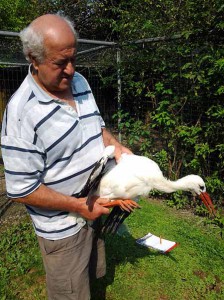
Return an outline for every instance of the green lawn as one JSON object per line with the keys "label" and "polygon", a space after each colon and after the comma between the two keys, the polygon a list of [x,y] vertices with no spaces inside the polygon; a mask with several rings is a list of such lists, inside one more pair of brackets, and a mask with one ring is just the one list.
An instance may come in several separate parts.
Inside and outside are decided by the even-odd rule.
{"label": "green lawn", "polygon": [[[92,300],[137,300],[141,300],[210,299],[224,299],[224,276],[223,272],[224,262],[224,242],[220,235],[220,229],[213,226],[205,224],[204,219],[192,215],[186,211],[177,211],[156,200],[141,200],[142,209],[136,211],[128,217],[126,221],[127,231],[113,237],[108,236],[106,240],[107,250],[107,274],[105,278],[96,282],[92,289]],[[0,240],[0,299],[19,300],[46,300],[43,268],[36,240],[30,223],[27,218],[9,230],[2,228]],[[136,244],[135,240],[149,232],[177,242],[180,245],[168,254],[162,254]]]}

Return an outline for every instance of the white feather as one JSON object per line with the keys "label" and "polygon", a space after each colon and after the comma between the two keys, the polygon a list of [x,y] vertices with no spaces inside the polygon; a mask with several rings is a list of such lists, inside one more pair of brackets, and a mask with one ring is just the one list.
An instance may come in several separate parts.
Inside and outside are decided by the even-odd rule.
{"label": "white feather", "polygon": [[202,191],[205,192],[205,184],[202,178],[196,175],[189,175],[176,181],[167,180],[163,175],[158,165],[152,160],[146,157],[132,154],[122,154],[122,155],[117,165],[113,166],[102,178],[96,192],[100,197],[113,199],[117,198],[130,199],[143,195],[148,195],[150,191],[155,190],[168,193],[176,192],[177,190],[190,191],[199,195]]}

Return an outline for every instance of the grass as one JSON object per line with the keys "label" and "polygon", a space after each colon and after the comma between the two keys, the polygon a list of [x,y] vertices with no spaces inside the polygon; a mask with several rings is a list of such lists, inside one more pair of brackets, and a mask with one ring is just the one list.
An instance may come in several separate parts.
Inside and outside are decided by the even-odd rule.
{"label": "grass", "polygon": [[[92,300],[133,300],[149,300],[202,299],[211,300],[224,299],[224,276],[223,272],[224,252],[224,242],[220,235],[220,230],[210,224],[206,224],[202,218],[194,216],[186,211],[177,211],[158,201],[152,200],[141,200],[142,209],[131,214],[126,221],[126,230],[115,236],[106,238],[107,262],[107,273],[106,277],[95,282],[92,288]],[[0,300],[20,300],[45,300],[46,296],[43,267],[37,243],[32,226],[26,218],[15,226],[2,230],[0,240]],[[168,254],[164,254],[136,245],[135,240],[149,232],[177,242],[180,245]]]}

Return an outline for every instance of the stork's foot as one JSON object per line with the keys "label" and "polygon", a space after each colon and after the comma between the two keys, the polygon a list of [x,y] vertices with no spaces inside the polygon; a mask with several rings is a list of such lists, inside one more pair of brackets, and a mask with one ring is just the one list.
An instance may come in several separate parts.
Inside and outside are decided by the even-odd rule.
{"label": "stork's foot", "polygon": [[114,206],[119,206],[121,209],[126,211],[129,212],[133,211],[136,208],[140,208],[140,207],[134,200],[128,199],[125,200],[120,199],[114,200],[113,200],[107,203],[101,205],[108,208],[116,207]]}

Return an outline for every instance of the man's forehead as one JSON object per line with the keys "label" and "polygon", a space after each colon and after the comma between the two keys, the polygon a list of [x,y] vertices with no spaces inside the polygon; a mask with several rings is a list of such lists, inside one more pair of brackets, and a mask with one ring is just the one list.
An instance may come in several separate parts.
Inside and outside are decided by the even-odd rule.
{"label": "man's forehead", "polygon": [[44,43],[45,47],[45,55],[55,55],[60,56],[75,55],[77,50],[75,39],[71,37],[70,38],[66,37],[68,38],[62,38],[57,40],[49,38],[50,39],[46,39]]}
{"label": "man's forehead", "polygon": [[75,47],[59,48],[49,47],[51,48],[46,48],[45,55],[46,56],[50,58],[57,58],[61,59],[69,57],[73,57],[77,55],[76,54],[77,51]]}

